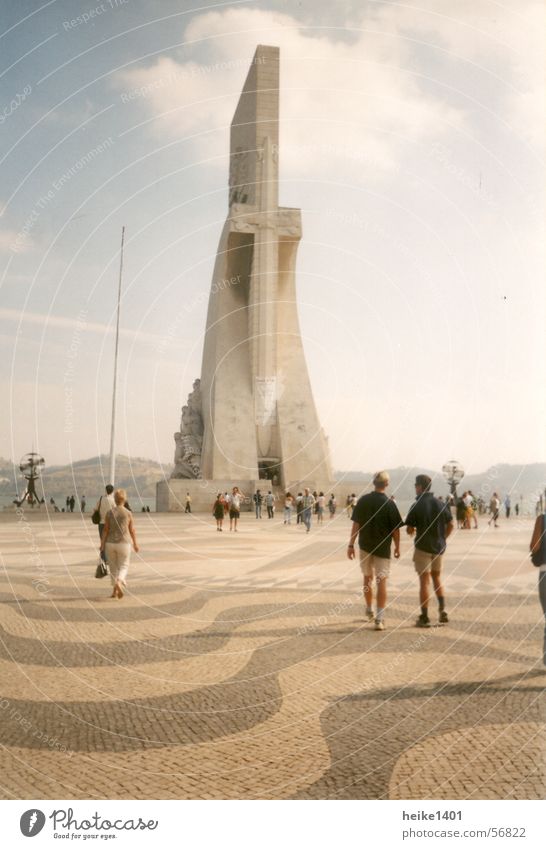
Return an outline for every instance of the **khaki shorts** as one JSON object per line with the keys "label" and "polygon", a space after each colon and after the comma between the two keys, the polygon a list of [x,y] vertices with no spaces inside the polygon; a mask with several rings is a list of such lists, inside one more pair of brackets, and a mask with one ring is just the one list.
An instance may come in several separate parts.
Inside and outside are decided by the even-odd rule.
{"label": "khaki shorts", "polygon": [[382,558],[364,551],[366,550],[359,549],[360,557],[360,566],[364,577],[373,577],[375,573],[376,579],[385,579],[389,577],[390,571],[390,558]]}
{"label": "khaki shorts", "polygon": [[420,575],[424,574],[428,572],[440,573],[442,566],[443,558],[443,554],[432,554],[418,549],[414,549],[413,560],[416,572]]}

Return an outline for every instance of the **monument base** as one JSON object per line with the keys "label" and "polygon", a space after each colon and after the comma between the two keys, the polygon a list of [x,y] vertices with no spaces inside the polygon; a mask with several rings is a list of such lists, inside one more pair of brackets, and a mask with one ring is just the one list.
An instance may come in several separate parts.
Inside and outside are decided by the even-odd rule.
{"label": "monument base", "polygon": [[213,481],[194,479],[168,479],[158,483],[156,491],[156,512],[184,512],[186,505],[186,494],[190,495],[192,512],[212,512],[213,505],[218,493],[231,493],[234,486],[238,486],[245,497],[241,506],[241,510],[248,511],[254,506],[252,498],[257,488],[264,490],[263,481],[256,482],[252,480],[217,480]]}
{"label": "monument base", "polygon": [[[157,483],[156,500],[156,512],[185,512],[186,494],[190,494],[192,512],[211,512],[217,493],[231,493],[234,486],[238,486],[245,497],[241,506],[242,511],[254,510],[253,496],[258,488],[264,497],[270,489],[274,493],[276,510],[282,508],[285,490],[274,486],[266,479],[227,480],[168,479]],[[306,487],[312,491],[323,492],[327,500],[331,493],[335,494],[338,510],[345,506],[347,496],[354,493],[358,496],[373,488],[370,482],[341,480],[337,482],[318,483],[314,481],[293,482],[286,488],[294,497]]]}

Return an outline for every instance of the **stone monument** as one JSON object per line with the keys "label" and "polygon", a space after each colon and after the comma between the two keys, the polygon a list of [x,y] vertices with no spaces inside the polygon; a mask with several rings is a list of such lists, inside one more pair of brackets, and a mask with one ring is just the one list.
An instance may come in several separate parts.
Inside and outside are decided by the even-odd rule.
{"label": "stone monument", "polygon": [[181,430],[175,434],[175,466],[171,479],[158,484],[158,510],[183,510],[186,492],[190,492],[195,506],[209,506],[216,491],[224,491],[236,484],[249,496],[258,488],[300,488],[305,485],[326,490],[332,483],[327,442],[319,422],[311,389],[298,322],[295,285],[296,254],[301,236],[301,210],[278,206],[279,136],[279,48],[258,45],[231,126],[229,190],[229,211],[220,239],[210,292],[201,375],[182,410]]}

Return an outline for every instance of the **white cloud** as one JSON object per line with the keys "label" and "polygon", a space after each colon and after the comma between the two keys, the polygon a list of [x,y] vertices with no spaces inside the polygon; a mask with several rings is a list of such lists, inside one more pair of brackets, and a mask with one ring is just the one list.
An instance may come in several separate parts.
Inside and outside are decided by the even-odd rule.
{"label": "white cloud", "polygon": [[[113,335],[115,331],[114,325],[88,321],[83,317],[72,318],[38,313],[7,308],[0,308],[0,321],[12,323],[30,324],[53,329],[88,332],[100,335]],[[160,345],[162,350],[169,350],[180,346],[180,341],[173,337],[145,332],[139,329],[128,329],[120,328],[120,337],[140,343],[148,343],[156,346]]]}
{"label": "white cloud", "polygon": [[430,41],[464,62],[473,63],[486,75],[490,74],[498,80],[504,92],[506,107],[504,115],[514,132],[543,151],[546,114],[544,63],[546,48],[546,18],[543,0],[523,0],[502,5],[491,0],[432,0],[420,0],[418,8],[403,6],[383,7],[378,17],[387,28],[418,34],[423,41]]}
{"label": "white cloud", "polygon": [[180,138],[203,131],[207,134],[199,139],[200,154],[226,156],[226,133],[257,43],[278,45],[281,49],[281,86],[283,91],[280,138],[283,175],[309,175],[319,161],[323,166],[333,162],[347,173],[354,172],[355,159],[368,174],[396,167],[401,149],[410,141],[440,136],[463,121],[461,113],[446,101],[423,90],[417,76],[406,69],[415,45],[399,36],[395,21],[385,34],[377,31],[379,17],[365,21],[362,29],[354,32],[352,42],[333,40],[330,34],[307,33],[296,20],[288,15],[254,9],[232,9],[195,16],[185,31],[185,40],[206,53],[207,59],[200,64],[191,61],[180,63],[164,56],[148,67],[123,72],[115,79],[124,102],[143,102],[155,119],[150,125],[159,137]]}
{"label": "white cloud", "polygon": [[0,229],[0,253],[17,253],[17,254],[29,252],[32,248],[32,241],[28,235],[20,231],[10,228]]}
{"label": "white cloud", "polygon": [[[230,8],[194,16],[184,33],[187,46],[206,56],[200,63],[162,57],[149,66],[119,73],[114,82],[124,96],[131,95],[152,117],[150,126],[158,137],[180,138],[201,133],[197,143],[201,156],[216,156],[224,168],[227,131],[256,43],[280,45],[282,98],[281,148],[283,175],[304,177],[334,164],[338,176],[357,173],[366,177],[395,169],[409,142],[440,138],[465,122],[460,105],[454,106],[459,76],[473,68],[494,83],[503,101],[501,118],[512,126],[514,133],[542,149],[544,133],[544,9],[541,0],[524,0],[508,8],[487,0],[422,0],[418,6],[375,4],[347,29],[351,39],[341,39],[333,29],[305,28],[291,15],[256,9]],[[452,63],[444,81],[435,64]],[[476,105],[468,102],[469,115]]]}

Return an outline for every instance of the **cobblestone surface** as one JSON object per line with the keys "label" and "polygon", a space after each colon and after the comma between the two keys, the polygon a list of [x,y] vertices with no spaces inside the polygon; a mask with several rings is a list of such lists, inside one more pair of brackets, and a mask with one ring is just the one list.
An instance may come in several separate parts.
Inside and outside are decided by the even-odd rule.
{"label": "cobblestone surface", "polygon": [[109,599],[109,584],[94,579],[98,536],[88,517],[26,514],[24,525],[13,515],[0,516],[2,579],[0,583],[0,795],[4,798],[335,798],[537,799],[545,797],[545,676],[540,661],[543,622],[536,591],[537,576],[527,557],[531,521],[505,522],[501,528],[459,532],[451,539],[444,568],[450,625],[416,630],[417,588],[409,541],[403,540],[403,558],[392,567],[386,630],[378,633],[364,620],[359,567],[344,558],[349,526],[344,515],[306,535],[297,527],[244,515],[238,534],[217,534],[207,516],[136,515],[141,554],[133,557],[127,596],[121,601]]}

